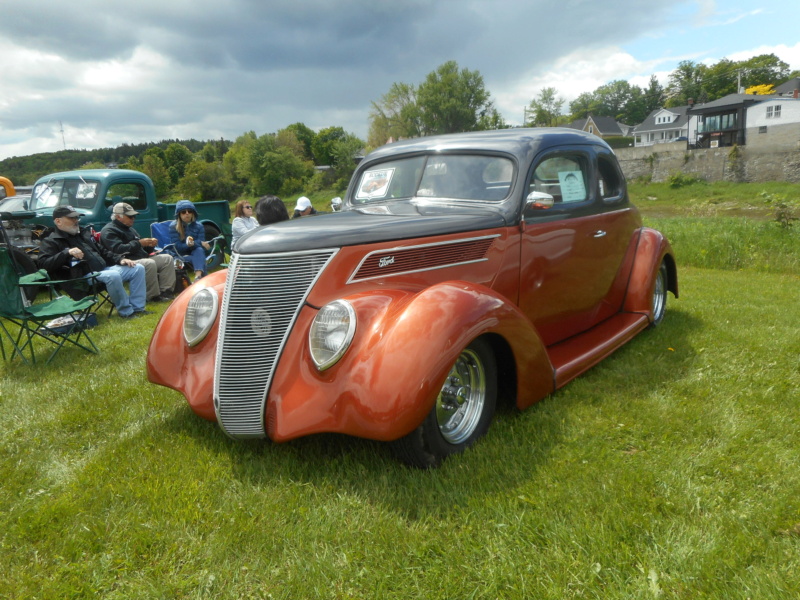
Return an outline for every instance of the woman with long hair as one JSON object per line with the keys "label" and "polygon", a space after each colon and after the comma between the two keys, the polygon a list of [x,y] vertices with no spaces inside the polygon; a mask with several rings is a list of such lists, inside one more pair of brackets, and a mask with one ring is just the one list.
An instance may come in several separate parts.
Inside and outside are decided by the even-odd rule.
{"label": "woman with long hair", "polygon": [[234,218],[232,222],[232,243],[231,247],[233,247],[238,239],[247,232],[257,227],[258,223],[255,217],[252,203],[248,200],[239,200],[236,205],[234,211]]}
{"label": "woman with long hair", "polygon": [[171,243],[175,244],[176,251],[183,256],[190,255],[192,266],[195,272],[195,280],[206,275],[206,254],[211,248],[210,244],[205,241],[205,234],[203,225],[197,219],[197,211],[193,203],[188,200],[180,200],[176,203],[175,214],[175,219],[170,225],[169,231]]}

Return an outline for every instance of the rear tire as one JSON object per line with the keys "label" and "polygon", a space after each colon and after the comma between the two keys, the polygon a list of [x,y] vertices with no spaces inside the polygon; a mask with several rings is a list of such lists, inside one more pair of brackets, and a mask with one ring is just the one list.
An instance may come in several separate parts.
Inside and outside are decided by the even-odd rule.
{"label": "rear tire", "polygon": [[668,285],[668,271],[666,262],[662,260],[656,278],[651,307],[652,314],[652,318],[650,327],[656,327],[662,322],[665,316],[666,308]]}
{"label": "rear tire", "polygon": [[425,469],[438,467],[450,455],[460,453],[472,445],[488,431],[495,411],[497,395],[497,370],[493,353],[488,343],[481,339],[476,339],[459,354],[444,383],[431,411],[419,427],[404,437],[392,443],[392,449],[398,459],[412,466]]}

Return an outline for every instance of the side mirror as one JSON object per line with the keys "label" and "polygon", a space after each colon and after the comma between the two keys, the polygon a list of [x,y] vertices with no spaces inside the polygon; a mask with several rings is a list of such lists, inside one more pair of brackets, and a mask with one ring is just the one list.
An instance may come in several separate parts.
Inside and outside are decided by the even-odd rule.
{"label": "side mirror", "polygon": [[529,208],[539,210],[550,209],[554,204],[554,198],[552,195],[539,191],[529,193],[526,199],[526,209]]}

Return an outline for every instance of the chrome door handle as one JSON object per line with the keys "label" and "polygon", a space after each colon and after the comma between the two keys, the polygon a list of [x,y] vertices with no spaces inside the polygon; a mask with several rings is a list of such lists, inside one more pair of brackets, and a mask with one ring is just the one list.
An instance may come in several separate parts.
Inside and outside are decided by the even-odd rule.
{"label": "chrome door handle", "polygon": [[596,238],[601,238],[607,235],[607,232],[603,230],[599,230],[595,232],[594,231],[593,237]]}

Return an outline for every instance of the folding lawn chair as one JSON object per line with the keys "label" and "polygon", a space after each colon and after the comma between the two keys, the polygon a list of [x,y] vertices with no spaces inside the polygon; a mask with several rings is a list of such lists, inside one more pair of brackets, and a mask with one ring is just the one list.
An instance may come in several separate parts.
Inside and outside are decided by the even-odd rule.
{"label": "folding lawn chair", "polygon": [[[53,286],[59,282],[49,280],[44,270],[20,277],[18,269],[7,246],[0,246],[0,331],[0,350],[4,360],[11,360],[17,355],[27,364],[36,364],[33,339],[40,338],[56,345],[46,362],[50,362],[64,345],[68,343],[93,353],[99,353],[98,349],[87,333],[91,309],[98,300],[92,295],[76,301],[66,296],[59,296]],[[22,289],[28,286],[42,286],[50,290],[51,300],[42,303],[30,304]],[[6,355],[4,338],[11,343],[10,356]],[[25,355],[26,349],[30,355],[30,362]]]}
{"label": "folding lawn chair", "polygon": [[[163,221],[151,223],[151,236],[157,240],[157,245],[162,251],[167,252],[182,262],[182,264],[190,269],[192,268],[191,257],[187,255],[180,255],[175,247],[175,244],[170,242],[170,235],[169,231],[170,225],[174,221]],[[220,235],[211,239],[206,241],[212,245],[210,252],[205,259],[207,271],[220,266],[225,266],[224,237]]]}

